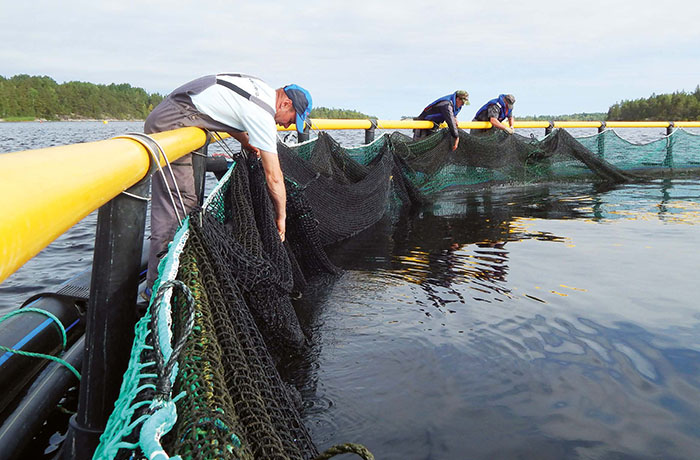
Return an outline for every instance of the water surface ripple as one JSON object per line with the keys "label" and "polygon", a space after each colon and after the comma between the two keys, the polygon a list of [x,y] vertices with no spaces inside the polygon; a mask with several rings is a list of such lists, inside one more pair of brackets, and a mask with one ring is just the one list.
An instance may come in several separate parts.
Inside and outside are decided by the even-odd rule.
{"label": "water surface ripple", "polygon": [[340,441],[364,442],[379,458],[474,459],[481,458],[600,459],[695,458],[700,445],[700,287],[695,281],[700,245],[700,181],[657,181],[605,189],[591,184],[546,184],[524,187],[502,187],[475,194],[445,192],[436,205],[415,215],[387,217],[372,229],[330,249],[332,260],[347,270],[336,282],[327,283],[299,305],[313,330],[314,350],[292,375],[307,399],[306,420],[321,448]]}

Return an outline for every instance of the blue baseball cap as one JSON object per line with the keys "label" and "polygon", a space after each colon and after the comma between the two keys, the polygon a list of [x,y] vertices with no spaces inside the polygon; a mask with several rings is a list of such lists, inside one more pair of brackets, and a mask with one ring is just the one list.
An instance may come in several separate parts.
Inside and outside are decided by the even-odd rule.
{"label": "blue baseball cap", "polygon": [[312,99],[310,93],[302,87],[291,83],[283,88],[287,96],[292,100],[293,106],[296,112],[296,129],[301,134],[304,130],[304,123],[306,120],[312,109]]}

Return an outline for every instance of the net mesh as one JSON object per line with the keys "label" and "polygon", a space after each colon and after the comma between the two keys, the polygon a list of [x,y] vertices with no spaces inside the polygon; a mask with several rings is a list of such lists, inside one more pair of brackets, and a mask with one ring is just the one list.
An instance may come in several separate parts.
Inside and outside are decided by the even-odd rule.
{"label": "net mesh", "polygon": [[698,141],[700,136],[683,129],[676,129],[671,135],[642,144],[631,142],[621,137],[616,131],[609,129],[596,135],[578,139],[583,146],[592,151],[614,165],[622,169],[677,168],[695,168],[699,165],[698,158]]}
{"label": "net mesh", "polygon": [[[437,192],[450,187],[478,187],[501,182],[525,183],[582,178],[613,182],[635,181],[651,171],[700,166],[693,135],[678,130],[674,135],[651,144],[633,146],[610,131],[578,141],[560,129],[541,140],[499,133],[475,137],[461,131],[458,149],[452,152],[450,135],[442,131],[416,142],[401,133],[385,134],[367,146],[345,149],[324,132],[311,141],[291,147],[280,142],[278,149],[287,189],[287,242],[280,242],[262,168],[258,159],[240,158],[208,198],[203,210],[194,211],[179,231],[163,263],[156,288],[166,280],[177,278],[188,286],[194,300],[194,326],[185,343],[172,375],[163,375],[154,363],[154,341],[158,340],[165,356],[173,351],[168,346],[171,337],[179,336],[188,315],[184,296],[174,294],[162,300],[166,313],[152,317],[152,305],[137,326],[129,369],[125,375],[121,393],[94,458],[156,458],[164,452],[184,458],[291,459],[313,459],[319,454],[301,419],[299,392],[284,382],[276,368],[288,358],[306,351],[309,340],[290,300],[314,277],[339,274],[340,270],[327,258],[324,247],[359,233],[377,223],[392,207],[404,210],[419,206]],[[165,377],[174,383],[171,395],[158,396],[155,383]],[[164,407],[173,409],[154,430],[151,422]]]}

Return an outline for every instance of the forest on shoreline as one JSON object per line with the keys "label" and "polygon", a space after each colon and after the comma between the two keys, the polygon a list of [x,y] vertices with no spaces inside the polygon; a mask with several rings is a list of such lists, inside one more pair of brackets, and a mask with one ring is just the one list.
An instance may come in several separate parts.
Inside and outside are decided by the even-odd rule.
{"label": "forest on shoreline", "polygon": [[7,121],[50,120],[108,119],[121,120],[143,120],[163,98],[159,93],[150,94],[140,88],[135,88],[125,83],[119,84],[101,85],[75,81],[59,84],[48,76],[17,75],[10,78],[0,77],[0,118]]}
{"label": "forest on shoreline", "polygon": [[[105,85],[74,81],[59,84],[49,76],[31,76],[23,74],[7,78],[0,76],[0,120],[11,121],[52,120],[144,120],[150,112],[165,96],[156,93],[149,94],[141,88],[136,88],[126,83]],[[679,91],[669,94],[653,94],[647,98],[621,101],[612,105],[607,112],[587,113],[578,113],[566,115],[516,116],[519,120],[550,121],[568,120],[577,121],[611,121],[615,120],[664,121],[700,120],[700,85],[692,92]],[[319,107],[311,111],[311,118],[346,119],[369,119],[374,117],[355,110]]]}
{"label": "forest on shoreline", "polygon": [[700,85],[698,85],[693,92],[678,91],[671,94],[654,94],[650,97],[631,100],[624,100],[610,107],[607,116],[607,120],[631,120],[676,121],[691,121],[700,120]]}
{"label": "forest on shoreline", "polygon": [[320,107],[311,109],[313,110],[309,113],[311,118],[328,119],[365,119],[378,118],[355,110]]}

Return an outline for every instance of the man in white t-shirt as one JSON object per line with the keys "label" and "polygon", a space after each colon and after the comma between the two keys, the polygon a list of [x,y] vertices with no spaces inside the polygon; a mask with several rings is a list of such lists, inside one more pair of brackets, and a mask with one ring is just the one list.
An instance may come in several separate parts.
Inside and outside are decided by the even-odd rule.
{"label": "man in white t-shirt", "polygon": [[[303,132],[305,123],[312,106],[311,95],[304,89],[296,85],[289,85],[275,90],[256,77],[235,73],[228,73],[201,77],[174,90],[153,110],[146,120],[144,130],[147,134],[192,126],[214,131],[228,132],[240,142],[244,151],[253,152],[261,158],[268,188],[276,213],[276,223],[281,240],[285,240],[286,196],[284,180],[277,154],[277,124],[288,127],[295,122],[298,132]],[[167,185],[160,174],[153,174],[152,179],[151,222],[151,242],[149,255],[146,296],[150,297],[150,291],[157,276],[157,266],[179,225],[178,214],[183,219],[197,203],[192,165],[191,153],[171,163],[171,168],[184,203],[185,209],[180,205],[169,171],[165,171]],[[178,213],[174,211],[170,195],[175,196]]]}

